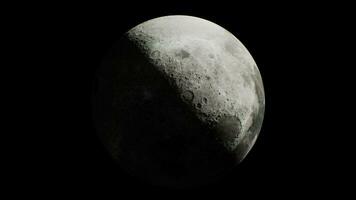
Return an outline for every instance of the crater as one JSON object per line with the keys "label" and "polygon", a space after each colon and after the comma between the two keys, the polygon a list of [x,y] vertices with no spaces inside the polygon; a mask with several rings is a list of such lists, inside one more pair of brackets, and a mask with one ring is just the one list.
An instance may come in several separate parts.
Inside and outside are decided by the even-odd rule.
{"label": "crater", "polygon": [[160,52],[158,50],[154,50],[156,51],[153,51],[151,55],[153,58],[157,58],[160,57]]}
{"label": "crater", "polygon": [[188,90],[186,91],[184,91],[182,95],[183,99],[187,102],[191,102],[194,98],[194,93],[192,91]]}
{"label": "crater", "polygon": [[202,108],[202,104],[201,103],[197,103],[197,106],[196,104],[197,108],[201,109]]}
{"label": "crater", "polygon": [[[224,116],[219,119],[216,129],[216,136],[219,140],[220,141],[225,144],[234,143],[234,140],[240,136],[241,130],[241,123],[238,117],[232,116]],[[230,144],[228,148],[233,148]]]}
{"label": "crater", "polygon": [[183,50],[181,50],[175,54],[177,57],[181,57],[183,59],[188,58],[190,55],[188,52],[182,49]]}
{"label": "crater", "polygon": [[246,87],[252,86],[252,84],[253,84],[250,76],[246,74],[242,74],[243,82],[244,80],[243,85]]}
{"label": "crater", "polygon": [[203,98],[203,103],[206,104],[207,104],[207,100],[208,101],[206,97]]}

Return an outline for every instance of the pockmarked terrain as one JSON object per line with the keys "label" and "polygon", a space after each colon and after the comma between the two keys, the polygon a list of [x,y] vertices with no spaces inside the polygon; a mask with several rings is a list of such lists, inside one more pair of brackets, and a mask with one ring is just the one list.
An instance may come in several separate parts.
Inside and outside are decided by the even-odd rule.
{"label": "pockmarked terrain", "polygon": [[97,86],[93,100],[93,112],[98,134],[112,156],[125,171],[155,185],[178,187],[187,187],[210,182],[227,172],[243,160],[253,146],[261,129],[265,107],[264,89],[260,73],[254,60],[242,43],[228,31],[216,24],[200,18],[188,16],[167,16],[149,20],[129,30],[113,47],[97,74]]}

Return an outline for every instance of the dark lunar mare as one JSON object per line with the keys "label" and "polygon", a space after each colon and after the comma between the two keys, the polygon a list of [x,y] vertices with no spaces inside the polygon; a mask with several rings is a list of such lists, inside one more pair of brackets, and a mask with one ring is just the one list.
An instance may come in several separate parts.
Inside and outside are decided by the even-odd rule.
{"label": "dark lunar mare", "polygon": [[[93,99],[93,114],[99,136],[110,153],[123,169],[132,175],[154,184],[163,186],[184,187],[206,183],[211,181],[236,165],[240,160],[236,158],[236,151],[231,151],[224,146],[224,142],[232,137],[226,134],[226,130],[217,125],[205,124],[198,119],[196,111],[183,101],[178,90],[168,76],[158,70],[156,66],[150,62],[147,56],[140,46],[124,37],[113,47],[110,54],[104,61],[98,73],[97,87]],[[241,127],[240,122],[236,123],[226,116],[226,123],[237,124],[234,131],[238,133]]]}

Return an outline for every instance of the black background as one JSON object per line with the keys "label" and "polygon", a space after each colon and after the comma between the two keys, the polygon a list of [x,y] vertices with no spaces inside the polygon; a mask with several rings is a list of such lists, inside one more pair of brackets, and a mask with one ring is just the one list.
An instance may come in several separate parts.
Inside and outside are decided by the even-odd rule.
{"label": "black background", "polygon": [[[192,4],[192,2],[167,2],[155,4],[138,2],[100,7],[96,5],[50,5],[40,14],[32,13],[37,16],[28,29],[37,29],[36,34],[43,42],[41,46],[41,61],[45,66],[39,70],[41,78],[36,85],[41,87],[40,98],[41,110],[34,109],[35,115],[41,115],[40,125],[43,132],[32,145],[36,150],[29,159],[25,172],[28,176],[24,185],[33,191],[54,196],[75,194],[80,197],[109,196],[116,199],[123,196],[151,198],[184,198],[192,196],[202,198],[219,197],[230,194],[233,198],[275,195],[287,198],[311,193],[324,194],[335,190],[342,175],[338,167],[340,163],[339,154],[335,151],[336,145],[328,140],[335,134],[331,114],[335,108],[329,104],[324,96],[335,90],[334,86],[330,83],[328,74],[333,72],[334,63],[329,58],[336,56],[331,38],[336,30],[341,30],[340,20],[335,17],[337,8],[332,5],[326,7],[307,4],[292,4],[244,5],[239,2],[228,4],[207,1],[203,4]],[[234,171],[213,184],[185,190],[176,190],[151,186],[122,172],[111,159],[98,139],[93,126],[91,112],[91,97],[95,72],[112,45],[125,32],[146,20],[167,15],[191,15],[209,20],[223,27],[235,35],[247,48],[254,58],[260,70],[265,88],[266,102],[266,111],[261,133],[255,145],[246,158]]]}

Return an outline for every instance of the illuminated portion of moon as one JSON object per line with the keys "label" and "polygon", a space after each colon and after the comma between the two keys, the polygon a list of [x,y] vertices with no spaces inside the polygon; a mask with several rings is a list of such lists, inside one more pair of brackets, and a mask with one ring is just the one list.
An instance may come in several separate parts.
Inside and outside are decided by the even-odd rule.
{"label": "illuminated portion of moon", "polygon": [[260,73],[254,60],[242,43],[229,32],[216,24],[200,18],[188,16],[166,16],[147,21],[131,29],[114,47],[110,55],[105,61],[99,74],[98,91],[95,97],[94,114],[99,134],[112,155],[128,172],[155,184],[178,186],[199,184],[219,176],[243,160],[254,144],[262,126],[265,104],[264,90]]}

